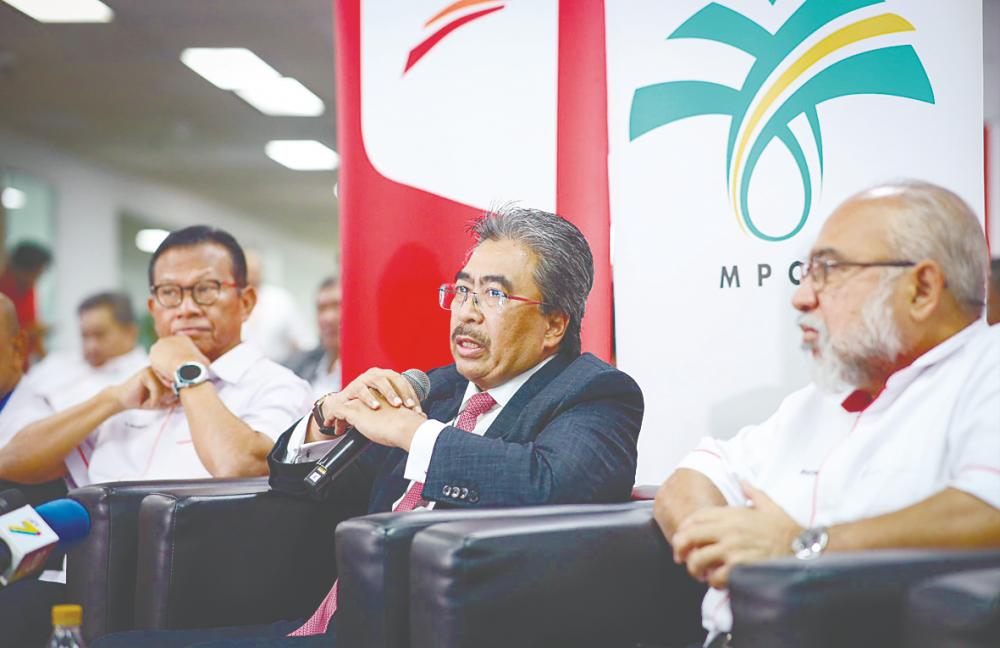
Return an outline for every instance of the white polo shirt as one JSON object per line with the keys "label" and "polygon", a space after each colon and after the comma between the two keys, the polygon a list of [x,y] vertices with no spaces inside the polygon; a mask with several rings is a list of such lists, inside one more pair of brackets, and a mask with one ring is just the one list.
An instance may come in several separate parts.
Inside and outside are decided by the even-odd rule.
{"label": "white polo shirt", "polygon": [[[78,485],[110,481],[210,478],[210,474],[197,456],[183,407],[179,404],[165,410],[128,410],[108,419],[65,461],[71,475]],[[266,358],[251,344],[239,344],[210,365],[211,379],[221,400],[230,411],[253,429],[275,439],[311,408],[310,385],[289,370]]]}
{"label": "white polo shirt", "polygon": [[[857,399],[853,394],[828,395],[811,385],[786,397],[775,414],[762,424],[744,428],[731,440],[704,439],[678,466],[696,470],[709,477],[733,507],[747,505],[737,480],[742,479],[764,491],[802,527],[829,526],[881,515],[910,506],[950,487],[967,492],[1000,509],[1000,326],[990,327],[981,319],[924,354],[889,378],[884,390],[868,406],[852,406]],[[703,622],[710,635],[731,630],[732,619],[727,592],[710,588],[702,604]]]}

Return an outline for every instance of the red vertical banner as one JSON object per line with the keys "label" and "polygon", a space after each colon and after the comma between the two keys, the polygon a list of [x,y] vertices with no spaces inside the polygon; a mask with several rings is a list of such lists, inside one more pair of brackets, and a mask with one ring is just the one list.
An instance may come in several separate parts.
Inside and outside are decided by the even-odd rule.
{"label": "red vertical banner", "polygon": [[[448,314],[436,305],[436,287],[453,278],[472,242],[466,230],[468,222],[492,205],[512,200],[528,207],[559,211],[584,231],[594,252],[596,280],[583,325],[583,348],[609,359],[611,348],[611,306],[608,217],[606,96],[603,35],[603,3],[549,0],[518,4],[502,0],[459,3],[446,0],[334,0],[338,142],[341,161],[339,184],[343,299],[342,360],[346,381],[372,365],[401,370],[411,367],[427,368],[450,363]],[[518,37],[525,42],[510,49]]]}
{"label": "red vertical banner", "polygon": [[588,239],[594,256],[595,279],[582,329],[583,348],[606,360],[611,360],[613,335],[612,314],[613,295],[611,281],[608,158],[607,69],[606,64],[604,0],[559,0],[557,163],[557,212],[576,224]]}

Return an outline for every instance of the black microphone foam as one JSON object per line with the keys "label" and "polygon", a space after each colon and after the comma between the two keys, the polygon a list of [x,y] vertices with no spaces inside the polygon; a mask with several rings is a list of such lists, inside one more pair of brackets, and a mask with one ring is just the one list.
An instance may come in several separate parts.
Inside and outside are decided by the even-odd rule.
{"label": "black microphone foam", "polygon": [[[319,491],[324,485],[337,476],[355,460],[370,442],[366,437],[352,427],[347,430],[338,444],[319,460],[304,480],[306,487],[314,493]],[[430,389],[430,381],[426,373],[418,369],[408,369],[402,374],[410,384],[416,394],[419,401],[424,401]]]}

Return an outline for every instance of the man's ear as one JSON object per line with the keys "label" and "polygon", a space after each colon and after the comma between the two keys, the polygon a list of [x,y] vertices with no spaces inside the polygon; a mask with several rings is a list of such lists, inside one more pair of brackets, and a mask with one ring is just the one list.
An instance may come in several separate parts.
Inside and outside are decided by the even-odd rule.
{"label": "man's ear", "polygon": [[241,316],[244,322],[248,319],[256,304],[257,298],[255,290],[253,286],[248,284],[246,287],[242,288],[238,294],[240,299],[242,315]]}
{"label": "man's ear", "polygon": [[547,349],[553,349],[559,346],[567,330],[569,321],[569,315],[561,311],[554,311],[545,315],[546,321],[546,328],[545,335],[543,339],[543,346]]}
{"label": "man's ear", "polygon": [[932,260],[925,260],[916,264],[907,275],[908,280],[905,289],[906,306],[912,319],[919,322],[925,321],[930,318],[940,305],[946,288],[944,275],[938,263]]}

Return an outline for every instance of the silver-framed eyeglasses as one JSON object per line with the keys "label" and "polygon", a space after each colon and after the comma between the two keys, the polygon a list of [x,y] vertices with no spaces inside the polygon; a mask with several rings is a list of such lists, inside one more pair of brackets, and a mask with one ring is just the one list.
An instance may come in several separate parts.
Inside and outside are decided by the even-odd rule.
{"label": "silver-framed eyeglasses", "polygon": [[824,288],[827,283],[830,272],[838,268],[857,267],[865,268],[874,267],[910,267],[916,265],[915,261],[905,260],[890,260],[866,262],[850,261],[824,257],[814,256],[809,258],[803,266],[802,278],[803,282],[807,277],[811,278],[813,289],[818,291]]}
{"label": "silver-framed eyeglasses", "polygon": [[212,279],[204,279],[190,286],[182,286],[178,284],[162,284],[150,286],[150,291],[157,303],[166,308],[173,308],[182,304],[185,291],[190,291],[193,300],[197,305],[206,306],[214,304],[218,299],[223,287],[229,287],[238,288],[238,284],[231,282],[224,282]]}
{"label": "silver-framed eyeglasses", "polygon": [[528,304],[539,305],[546,305],[544,302],[507,294],[498,288],[490,288],[477,292],[464,285],[447,283],[441,285],[439,289],[439,305],[446,310],[459,310],[472,295],[473,304],[482,310],[482,305],[486,305],[497,312],[501,312],[510,300]]}

